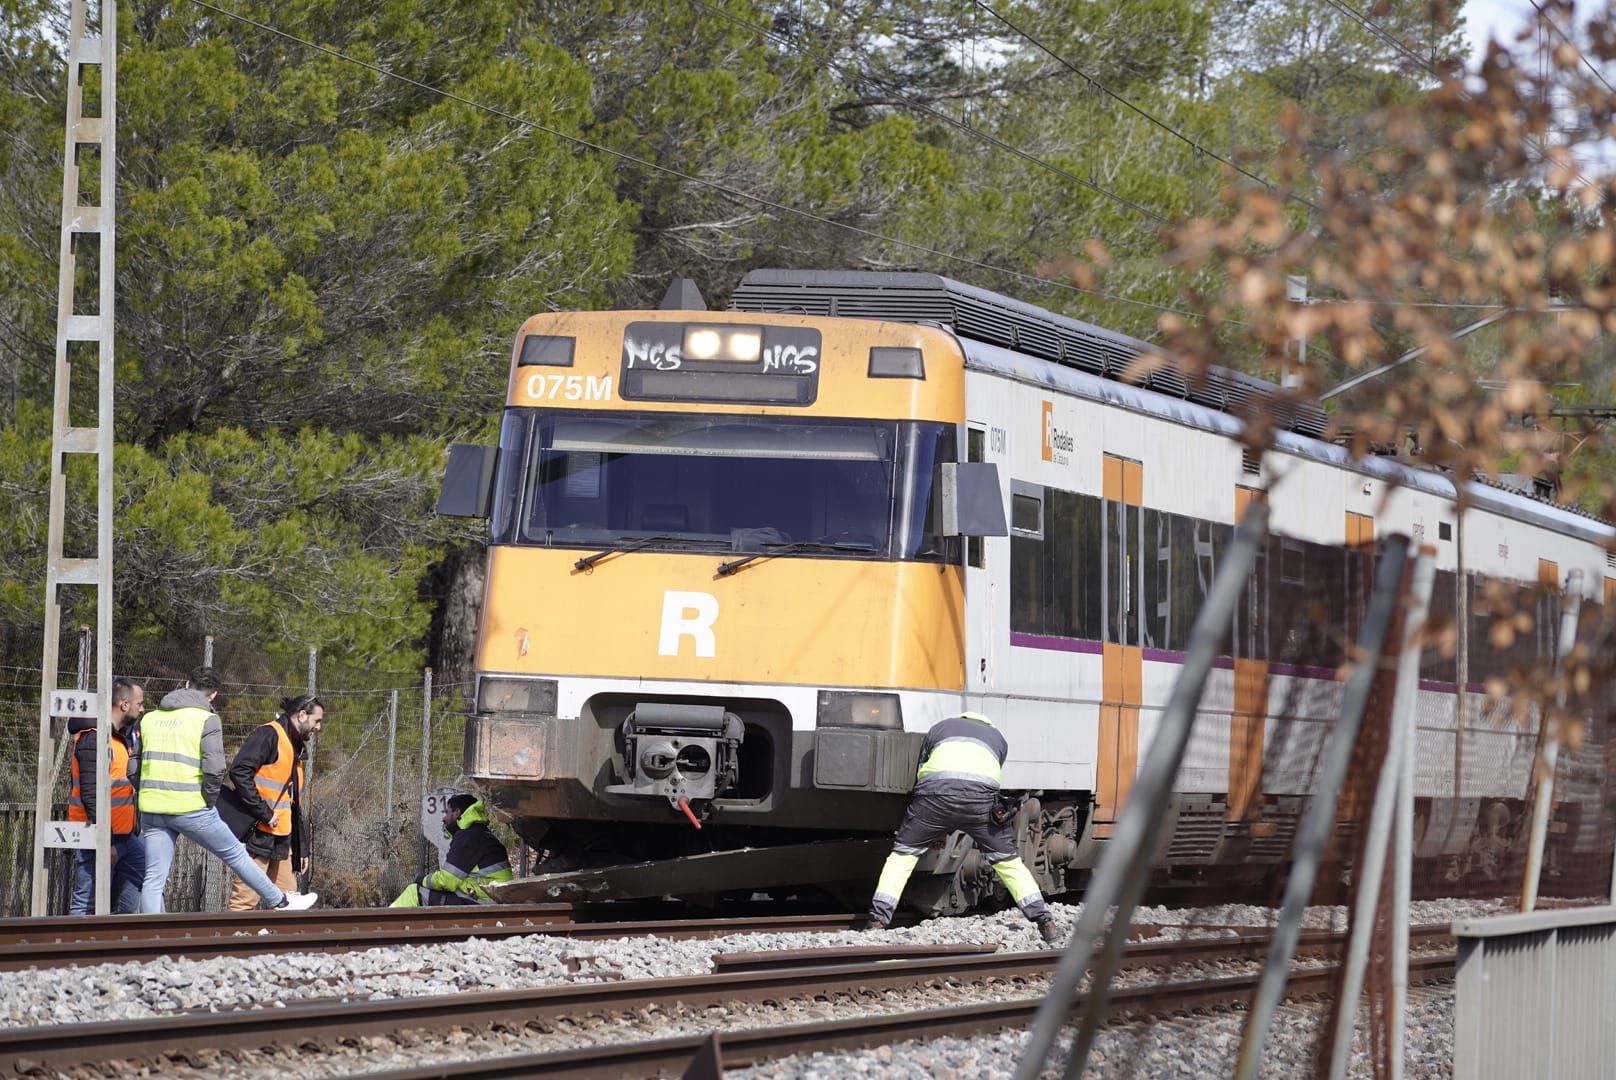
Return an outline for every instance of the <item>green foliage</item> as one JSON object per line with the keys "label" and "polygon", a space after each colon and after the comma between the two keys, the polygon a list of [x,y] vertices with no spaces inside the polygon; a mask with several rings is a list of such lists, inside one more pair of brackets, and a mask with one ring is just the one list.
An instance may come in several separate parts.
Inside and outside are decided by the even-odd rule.
{"label": "green foliage", "polygon": [[[131,0],[122,7],[119,81],[117,593],[120,638],[186,652],[206,632],[249,644],[272,666],[294,671],[310,643],[334,664],[403,673],[427,661],[431,571],[472,534],[433,518],[430,505],[448,441],[490,436],[504,390],[510,335],[535,310],[652,304],[672,274],[692,275],[716,301],[754,266],[920,268],[950,274],[1140,335],[1154,335],[1156,310],[1027,279],[1039,274],[1163,305],[1185,284],[1165,257],[1159,221],[1207,212],[1231,174],[1195,148],[1263,160],[1284,102],[1296,99],[1350,119],[1386,97],[1422,92],[1382,41],[1333,12],[1221,0],[1006,0],[984,7],[968,0],[583,0],[559,6],[500,0],[342,4],[326,0],[235,0],[230,10],[361,61],[359,65],[192,4]],[[37,628],[44,545],[44,489],[59,224],[63,25],[54,4],[0,0],[0,532],[0,622]],[[1374,138],[1344,121],[1318,147],[1371,148]],[[1398,34],[1414,34],[1424,7],[1401,1],[1385,9]],[[921,251],[1007,268],[1003,275]]]}

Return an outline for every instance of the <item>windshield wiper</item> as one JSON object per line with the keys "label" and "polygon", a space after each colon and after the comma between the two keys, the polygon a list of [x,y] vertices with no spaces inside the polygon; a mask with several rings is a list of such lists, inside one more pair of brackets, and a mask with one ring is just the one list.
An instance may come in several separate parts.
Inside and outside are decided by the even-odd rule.
{"label": "windshield wiper", "polygon": [[873,544],[860,542],[812,540],[781,543],[767,543],[762,545],[772,550],[753,553],[719,564],[717,571],[717,576],[728,576],[743,566],[755,560],[808,551],[869,552],[877,550]]}
{"label": "windshield wiper", "polygon": [[612,554],[631,552],[642,549],[656,543],[678,541],[679,537],[668,535],[657,535],[638,539],[632,543],[622,547],[604,549],[579,559],[573,564],[576,571],[588,570],[593,564]]}

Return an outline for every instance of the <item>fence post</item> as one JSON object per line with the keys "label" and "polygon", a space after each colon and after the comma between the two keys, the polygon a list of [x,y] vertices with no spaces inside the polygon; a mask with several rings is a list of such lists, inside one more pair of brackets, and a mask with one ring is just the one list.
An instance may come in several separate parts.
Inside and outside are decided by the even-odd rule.
{"label": "fence post", "polygon": [[[420,781],[419,799],[423,800],[430,789],[431,709],[432,668],[425,667],[423,677],[423,697],[421,723]],[[420,863],[423,873],[427,867],[429,841],[423,828],[421,840]]]}
{"label": "fence post", "polygon": [[213,663],[214,645],[214,636],[210,634],[205,636],[204,640],[202,664],[205,666],[211,667]]}
{"label": "fence post", "polygon": [[398,689],[391,690],[388,711],[388,729],[385,792],[385,819],[388,837],[390,838],[394,809],[394,788],[396,749],[396,737],[399,700]]}
{"label": "fence post", "polygon": [[[308,743],[308,757],[304,782],[306,790],[301,794],[305,802],[305,815],[309,814],[308,805],[313,788],[318,740],[311,739]],[[317,692],[317,647],[311,645],[308,649],[307,694],[313,697]]]}
{"label": "fence post", "polygon": [[1541,709],[1539,759],[1534,765],[1539,774],[1535,794],[1529,836],[1529,845],[1519,908],[1522,913],[1534,911],[1539,889],[1542,859],[1552,802],[1559,745],[1561,719],[1557,712],[1564,707],[1566,695],[1563,680],[1567,658],[1575,642],[1580,608],[1582,570],[1573,568],[1568,574],[1564,594],[1565,599],[1555,658],[1555,674],[1562,681],[1553,709]]}

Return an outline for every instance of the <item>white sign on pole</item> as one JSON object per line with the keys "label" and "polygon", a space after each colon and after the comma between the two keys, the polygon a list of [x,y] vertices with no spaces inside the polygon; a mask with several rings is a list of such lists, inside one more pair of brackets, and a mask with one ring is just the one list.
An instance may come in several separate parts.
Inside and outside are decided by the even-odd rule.
{"label": "white sign on pole", "polygon": [[54,717],[75,718],[92,718],[99,715],[98,704],[98,693],[81,690],[64,688],[53,691],[50,698],[50,715]]}
{"label": "white sign on pole", "polygon": [[95,824],[88,822],[66,821],[48,821],[46,825],[45,834],[42,843],[45,848],[95,849]]}
{"label": "white sign on pole", "polygon": [[451,787],[440,787],[429,792],[422,798],[421,811],[421,828],[424,837],[437,848],[440,864],[446,856],[450,838],[444,834],[443,815],[447,808],[450,797],[466,793]]}

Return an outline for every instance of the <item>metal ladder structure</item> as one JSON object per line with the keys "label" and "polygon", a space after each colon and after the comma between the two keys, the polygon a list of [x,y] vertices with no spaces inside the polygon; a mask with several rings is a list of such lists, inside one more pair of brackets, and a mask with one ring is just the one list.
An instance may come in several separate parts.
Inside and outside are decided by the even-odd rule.
{"label": "metal ladder structure", "polygon": [[[109,911],[111,843],[108,766],[111,710],[112,538],[116,124],[116,1],[102,0],[95,5],[99,32],[92,28],[90,0],[71,0],[67,61],[67,92],[51,453],[49,471],[49,515],[31,909],[33,916],[47,915],[46,850],[54,847],[96,850],[95,912]],[[99,820],[94,826],[49,820],[56,775],[57,718],[92,716],[97,718],[96,799]],[[94,692],[57,689],[64,588],[94,588],[96,615]],[[93,557],[69,557],[64,550],[69,454],[94,454],[97,466],[96,541]],[[72,341],[98,344],[97,419],[95,426],[74,426],[71,419]],[[75,294],[78,246],[81,237],[96,237],[98,256],[94,313],[79,314]],[[99,163],[98,205],[80,204],[80,158],[93,150]],[[99,116],[84,116],[84,77],[100,68]]]}

